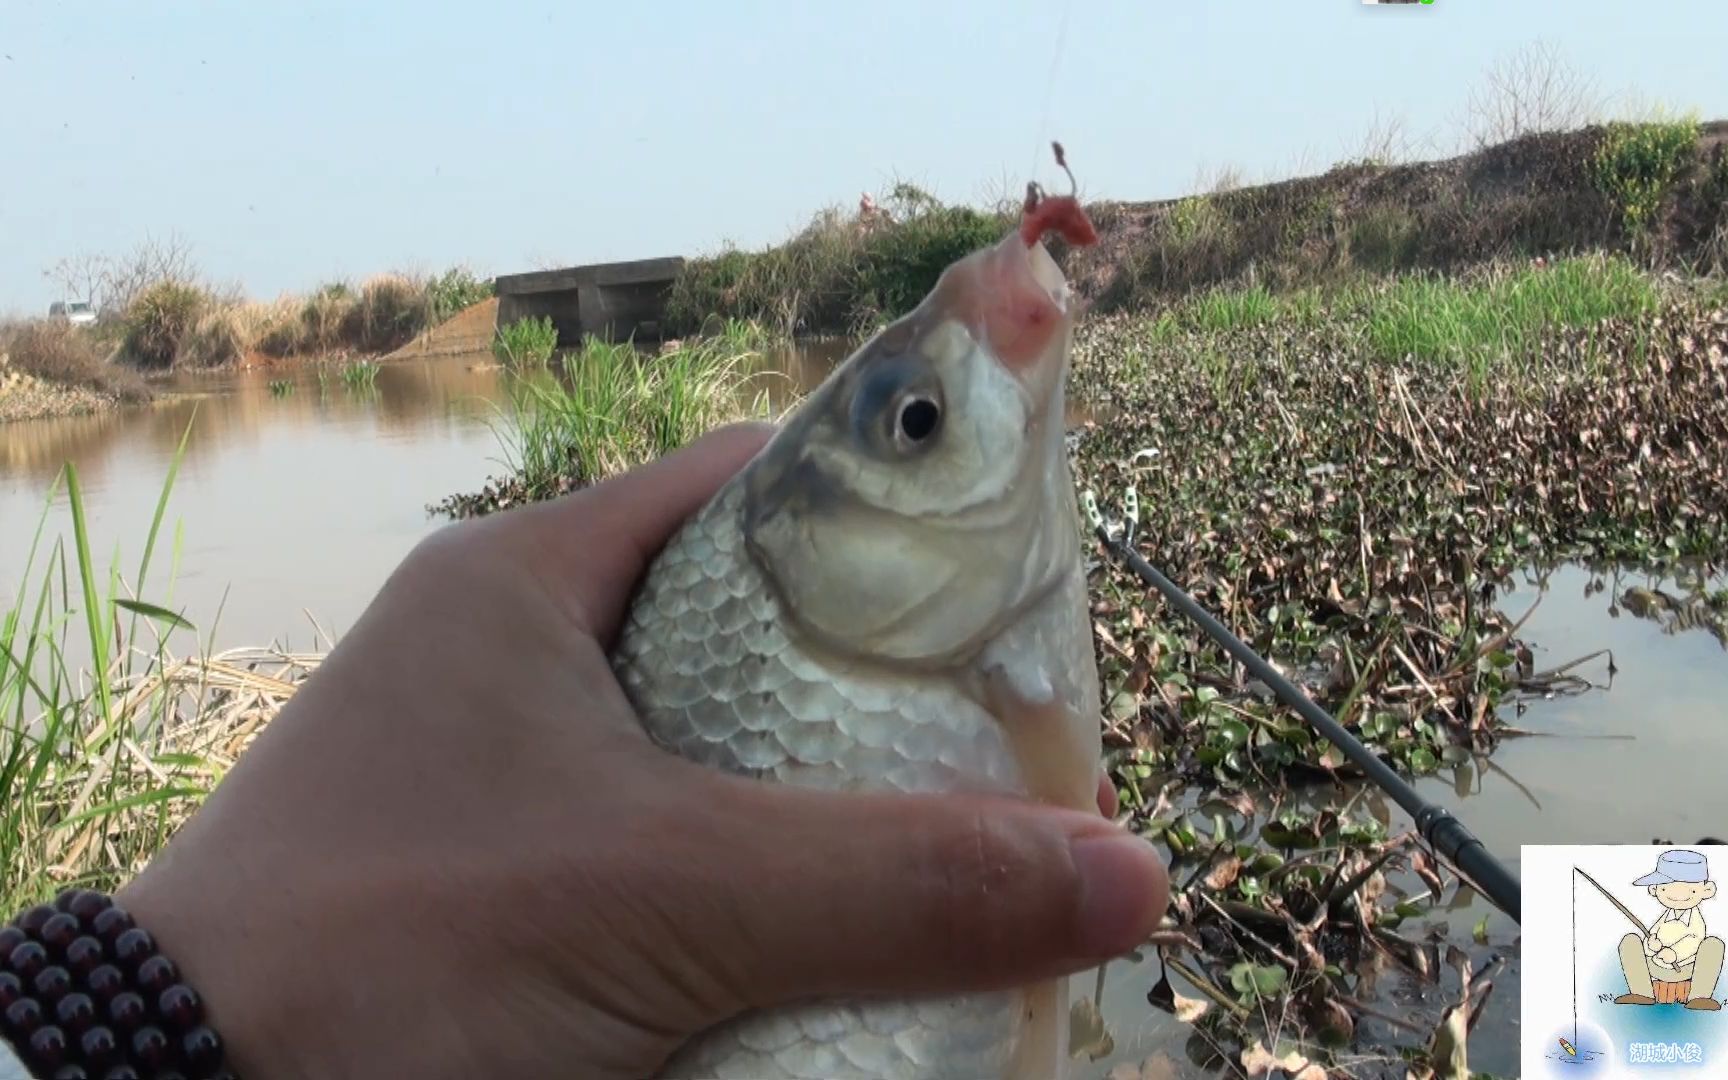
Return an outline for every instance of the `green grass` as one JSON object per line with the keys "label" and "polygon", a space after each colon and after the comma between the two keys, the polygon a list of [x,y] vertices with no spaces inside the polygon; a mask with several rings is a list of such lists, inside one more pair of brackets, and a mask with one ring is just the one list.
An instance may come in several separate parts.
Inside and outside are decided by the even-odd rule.
{"label": "green grass", "polygon": [[777,335],[757,321],[734,318],[728,318],[719,328],[714,336],[727,348],[738,352],[757,351],[766,348],[777,339]]}
{"label": "green grass", "polygon": [[273,397],[283,397],[292,394],[294,390],[294,385],[292,381],[285,379],[276,379],[268,382],[268,390]]}
{"label": "green grass", "polygon": [[497,329],[492,344],[492,352],[499,363],[511,368],[544,366],[550,359],[557,346],[557,329],[549,315],[537,318],[523,318]]}
{"label": "green grass", "polygon": [[[98,566],[78,473],[70,463],[51,486],[9,608],[0,610],[0,907],[12,912],[72,885],[113,889],[161,847],[231,763],[241,728],[258,721],[198,659],[175,660],[168,649],[176,634],[198,635],[195,627],[173,608],[173,577],[182,549],[180,532],[173,534],[169,578],[159,587],[149,583],[170,496],[191,428],[189,421],[159,494],[132,582],[122,581],[118,547],[106,569]],[[72,537],[44,541],[50,509],[63,490],[70,509]],[[249,701],[259,687],[243,687]]]}
{"label": "green grass", "polygon": [[1616,256],[1590,256],[1559,260],[1544,268],[1523,268],[1486,274],[1482,279],[1460,281],[1427,274],[1401,278],[1373,297],[1366,333],[1374,351],[1389,360],[1411,355],[1419,360],[1459,363],[1478,370],[1508,358],[1529,357],[1545,332],[1555,327],[1587,327],[1605,318],[1635,316],[1654,312],[1660,300],[1656,285],[1627,260]]}
{"label": "green grass", "polygon": [[515,379],[511,386],[511,403],[501,430],[509,467],[531,498],[557,491],[560,480],[575,472],[582,482],[594,482],[653,459],[688,442],[714,426],[741,417],[766,415],[766,393],[752,395],[747,385],[755,354],[721,339],[706,339],[653,355],[644,355],[628,344],[609,344],[593,340],[564,357],[559,371],[534,372]]}
{"label": "green grass", "polygon": [[1657,309],[1661,293],[1653,279],[1622,256],[1591,255],[1561,259],[1544,266],[1529,264],[1491,266],[1461,278],[1417,272],[1390,279],[1360,277],[1329,286],[1274,293],[1262,286],[1209,289],[1170,306],[1147,324],[1140,341],[1148,344],[1169,343],[1185,334],[1195,336],[1194,362],[1204,364],[1211,352],[1229,346],[1210,337],[1274,323],[1313,328],[1325,324],[1359,326],[1372,354],[1386,360],[1414,359],[1462,366],[1478,378],[1489,368],[1511,362],[1534,364],[1538,343],[1554,328],[1588,328],[1605,319],[1649,314]]}
{"label": "green grass", "polygon": [[352,390],[369,390],[374,387],[381,366],[376,361],[366,360],[355,360],[344,364],[340,369],[339,376],[344,385]]}
{"label": "green grass", "polygon": [[1216,288],[1203,293],[1188,304],[1186,311],[1190,324],[1204,331],[1224,331],[1270,322],[1279,315],[1281,305],[1264,286],[1255,286],[1242,289]]}

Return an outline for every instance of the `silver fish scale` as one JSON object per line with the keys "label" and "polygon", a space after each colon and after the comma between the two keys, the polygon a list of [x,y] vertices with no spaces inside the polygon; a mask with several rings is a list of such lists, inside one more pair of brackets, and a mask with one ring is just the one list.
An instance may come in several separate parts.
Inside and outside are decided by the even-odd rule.
{"label": "silver fish scale", "polygon": [[[711,767],[817,789],[928,792],[963,790],[1021,791],[1020,771],[997,722],[946,677],[881,673],[810,655],[787,636],[778,601],[744,549],[741,535],[743,487],[734,480],[661,551],[634,603],[613,659],[619,677],[651,737],[675,753]],[[750,1014],[706,1033],[671,1061],[662,1076],[805,1080],[860,1077],[926,1080],[953,1078],[956,1061],[984,1076],[999,1074],[1016,1038],[1025,997],[1019,990],[905,1002],[824,1002]]]}

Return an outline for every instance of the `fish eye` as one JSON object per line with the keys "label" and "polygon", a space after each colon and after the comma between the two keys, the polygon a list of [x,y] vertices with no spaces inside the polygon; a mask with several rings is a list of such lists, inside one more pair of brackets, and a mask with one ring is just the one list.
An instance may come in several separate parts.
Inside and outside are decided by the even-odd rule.
{"label": "fish eye", "polygon": [[896,436],[898,440],[915,445],[921,444],[935,434],[941,419],[941,408],[929,397],[915,396],[902,401],[896,419]]}

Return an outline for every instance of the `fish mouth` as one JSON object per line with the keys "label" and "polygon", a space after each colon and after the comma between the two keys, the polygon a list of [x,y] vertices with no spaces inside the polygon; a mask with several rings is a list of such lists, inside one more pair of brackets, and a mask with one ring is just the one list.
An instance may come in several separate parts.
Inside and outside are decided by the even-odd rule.
{"label": "fish mouth", "polygon": [[1045,197],[1035,185],[1029,185],[1021,219],[1014,230],[980,254],[972,294],[980,299],[974,312],[983,343],[1003,369],[1016,377],[1039,400],[1047,399],[1065,374],[1070,336],[1083,306],[1044,243],[1045,233],[1056,233],[1072,246],[1086,246],[1097,243],[1097,233],[1075,196]]}
{"label": "fish mouth", "polygon": [[950,267],[926,301],[927,311],[937,320],[958,322],[991,364],[1014,379],[1037,413],[1057,394],[1066,371],[1068,347],[1079,305],[1058,265],[1040,241],[1028,244],[1018,228],[989,247],[979,249]]}

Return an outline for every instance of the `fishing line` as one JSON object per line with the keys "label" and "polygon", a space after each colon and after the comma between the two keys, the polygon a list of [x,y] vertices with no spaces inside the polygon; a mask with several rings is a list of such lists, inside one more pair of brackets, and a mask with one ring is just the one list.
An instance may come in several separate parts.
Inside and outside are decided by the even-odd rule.
{"label": "fishing line", "polygon": [[1069,19],[1073,0],[1069,0],[1063,6],[1060,18],[1055,48],[1049,71],[1042,107],[1039,134],[1028,172],[1029,177],[1035,173],[1045,148],[1049,142],[1050,113],[1054,87],[1064,53]]}
{"label": "fishing line", "polygon": [[[1468,828],[1444,808],[1423,799],[1401,776],[1347,731],[1343,726],[1131,548],[1131,532],[1125,542],[1117,540],[1102,521],[1094,518],[1094,529],[1109,551],[1126,561],[1135,574],[1163,595],[1275,693],[1277,697],[1308,721],[1411,815],[1420,835],[1472,881],[1475,888],[1516,922],[1521,922],[1521,888],[1519,883]],[[1130,519],[1137,518],[1137,510],[1130,513]]]}

